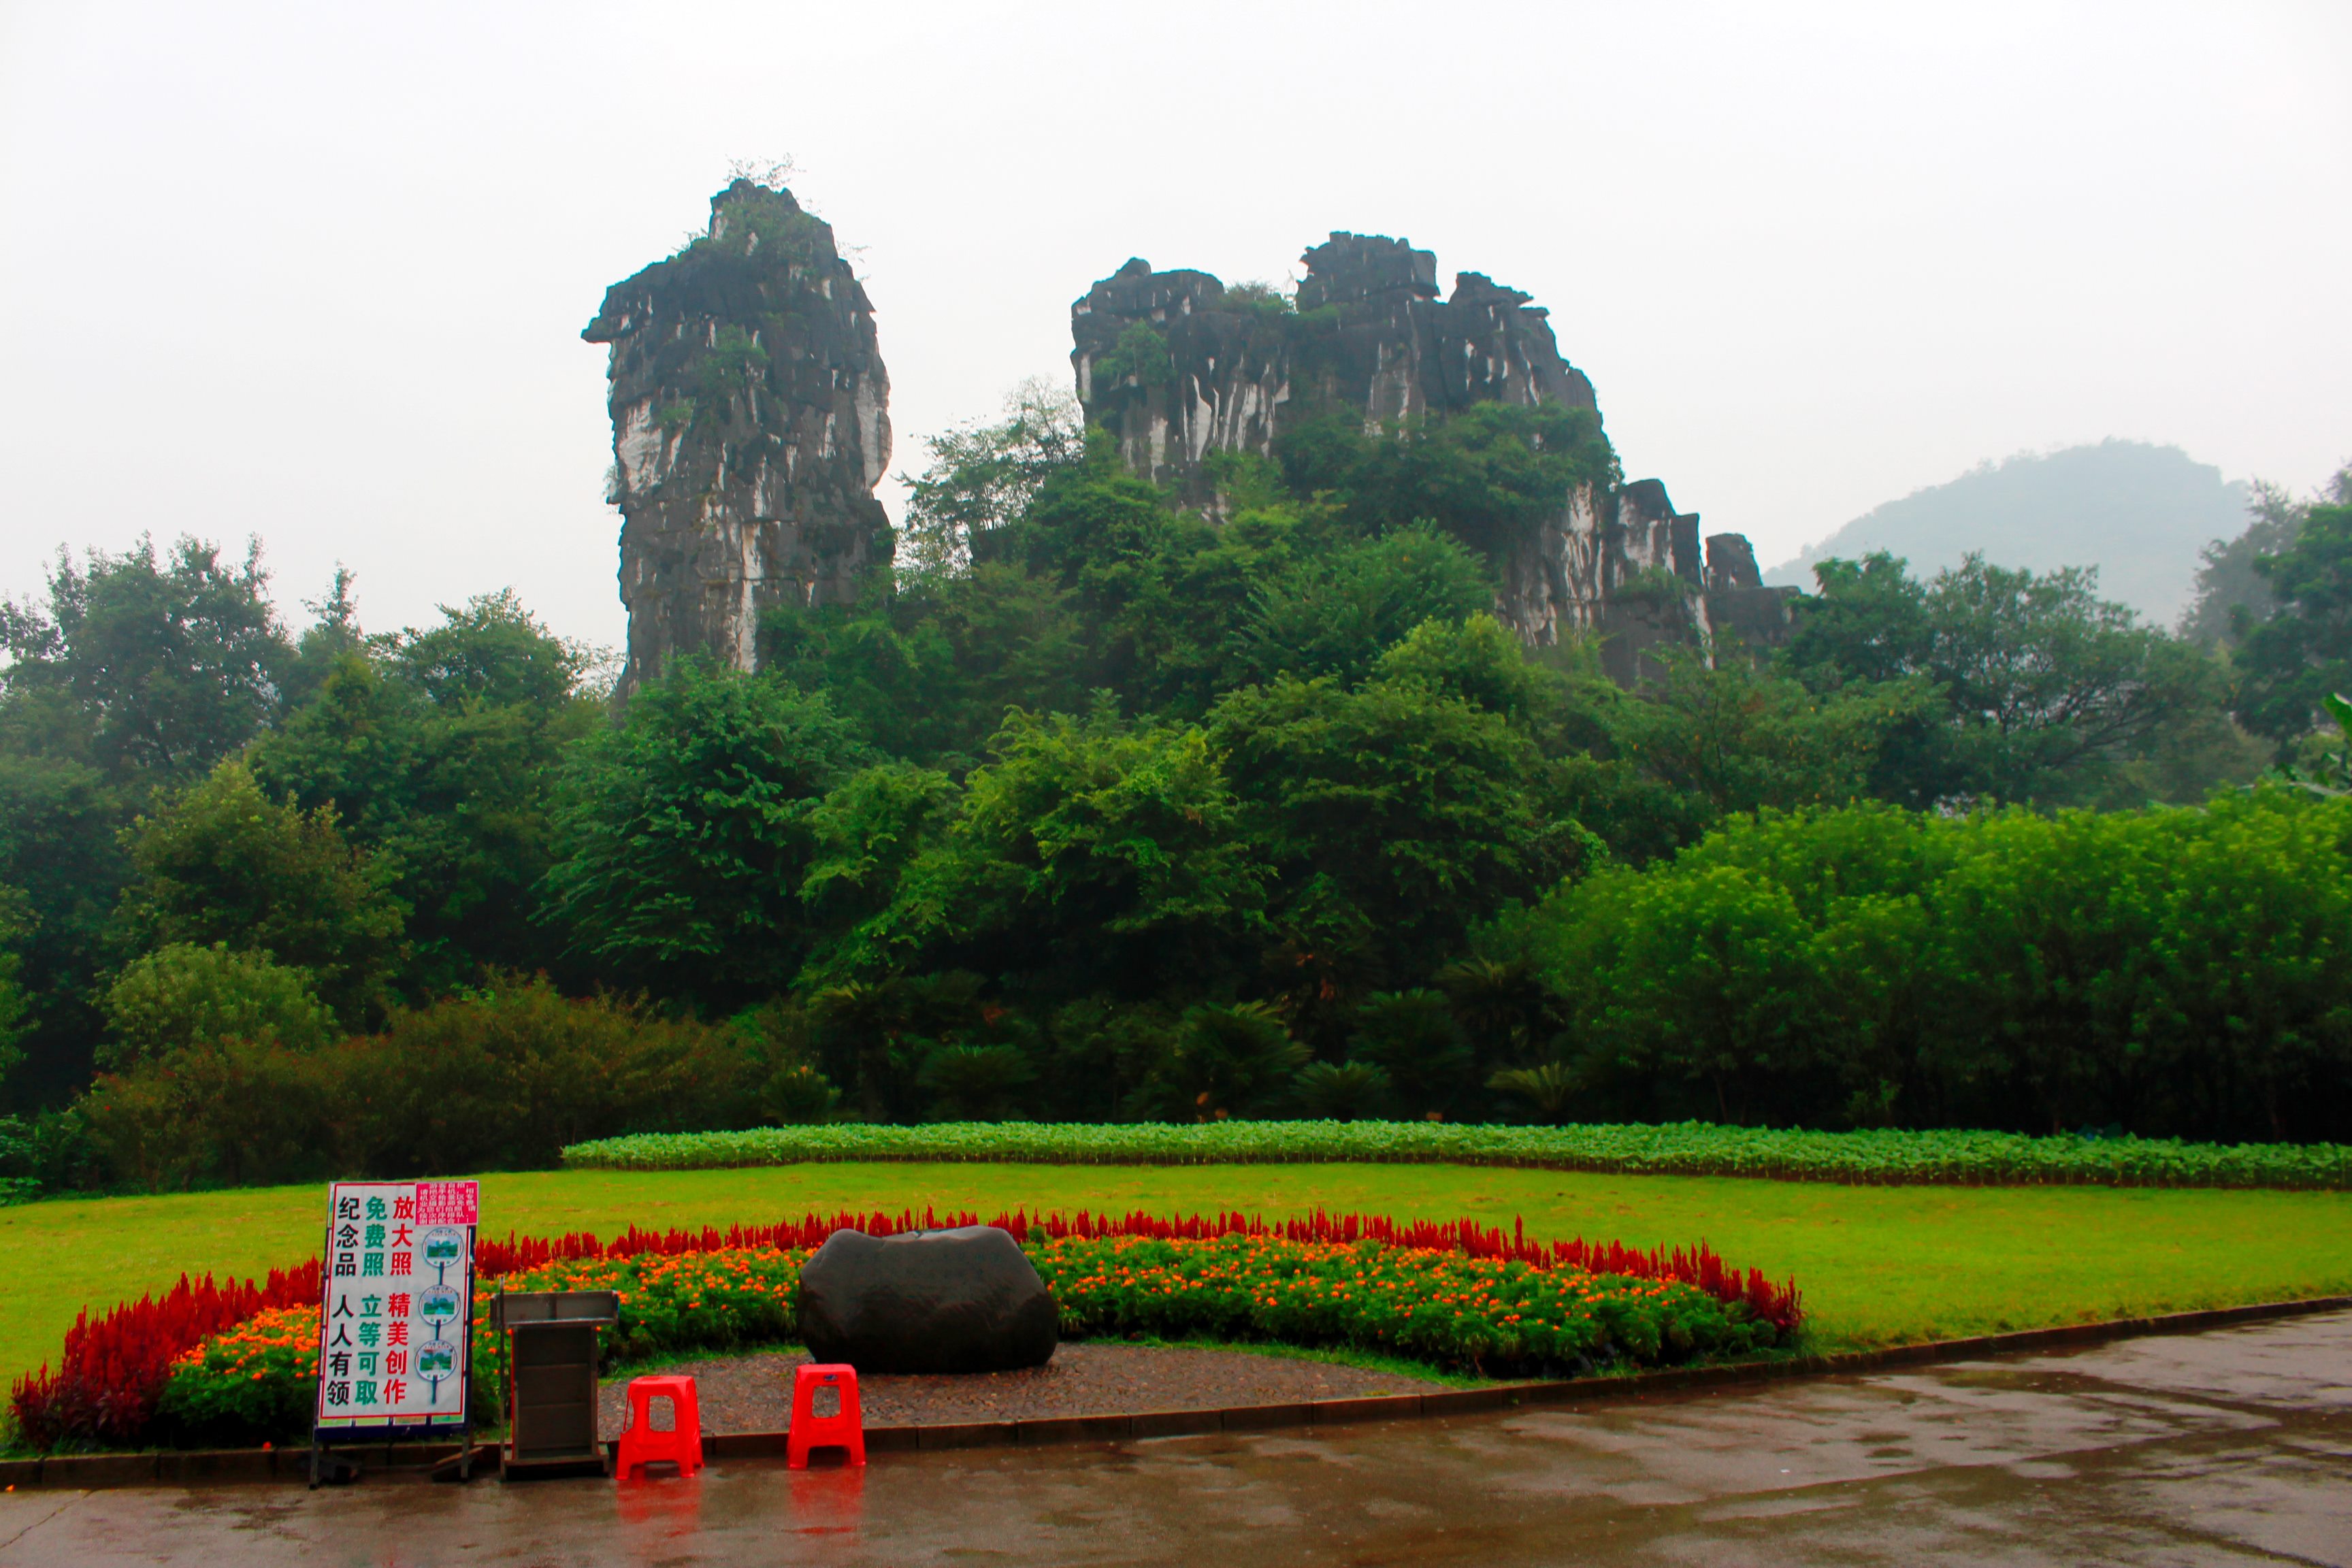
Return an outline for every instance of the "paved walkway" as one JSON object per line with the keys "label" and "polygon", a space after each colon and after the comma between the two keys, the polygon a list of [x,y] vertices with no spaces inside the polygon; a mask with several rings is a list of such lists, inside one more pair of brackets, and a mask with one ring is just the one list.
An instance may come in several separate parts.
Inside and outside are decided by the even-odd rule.
{"label": "paved walkway", "polygon": [[2134,1341],[2088,1351],[1563,1410],[1258,1436],[1174,1438],[1104,1447],[878,1456],[869,1469],[791,1473],[773,1461],[727,1463],[689,1480],[448,1486],[383,1479],[315,1494],[284,1485],[0,1496],[0,1565],[189,1563],[254,1564],[681,1564],[1182,1563],[1201,1568],[1300,1563],[1988,1564],[2352,1564],[2352,1312],[2191,1336]]}

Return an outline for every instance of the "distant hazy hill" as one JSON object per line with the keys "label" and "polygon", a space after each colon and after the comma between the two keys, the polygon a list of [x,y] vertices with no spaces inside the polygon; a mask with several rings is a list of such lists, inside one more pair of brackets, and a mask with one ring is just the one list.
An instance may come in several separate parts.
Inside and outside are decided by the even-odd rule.
{"label": "distant hazy hill", "polygon": [[2102,596],[2129,604],[2158,623],[2171,626],[2189,599],[2200,549],[2211,540],[2232,538],[2246,527],[2247,485],[2225,480],[2217,468],[2196,462],[2178,447],[2113,440],[2042,455],[2020,455],[1879,506],[1766,574],[1766,582],[1811,588],[1813,562],[1885,550],[1907,560],[1915,575],[1927,576],[1979,550],[1993,563],[2044,571],[2061,566],[2096,565]]}

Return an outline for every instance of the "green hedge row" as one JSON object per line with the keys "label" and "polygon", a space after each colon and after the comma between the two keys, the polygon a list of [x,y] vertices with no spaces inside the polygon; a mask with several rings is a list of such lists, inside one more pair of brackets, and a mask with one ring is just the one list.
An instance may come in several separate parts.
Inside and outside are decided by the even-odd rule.
{"label": "green hedge row", "polygon": [[771,1127],[739,1131],[631,1135],[569,1145],[563,1163],[578,1169],[672,1170],[851,1161],[1181,1164],[1249,1163],[1381,1162],[1495,1164],[1633,1173],[1725,1175],[1866,1184],[2057,1184],[2201,1187],[2352,1188],[2352,1145],[2213,1144],[2123,1137],[2033,1136],[1985,1131],[1775,1131],[1698,1123],[1547,1127],[1374,1121],[1226,1121],[1202,1125],[1139,1124],[940,1123],[911,1126],[840,1124]]}

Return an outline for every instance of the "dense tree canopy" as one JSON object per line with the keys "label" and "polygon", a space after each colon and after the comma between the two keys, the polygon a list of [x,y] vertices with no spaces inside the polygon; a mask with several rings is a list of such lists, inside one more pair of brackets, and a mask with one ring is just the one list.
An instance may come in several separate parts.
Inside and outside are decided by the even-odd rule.
{"label": "dense tree canopy", "polygon": [[[1937,699],[1891,732],[1877,756],[1871,793],[1915,805],[1981,799],[2057,805],[2099,801],[2147,784],[2132,765],[2208,746],[2227,699],[2224,675],[2208,656],[2095,595],[2095,574],[2070,568],[2042,574],[1991,566],[1977,555],[1922,584],[1891,556],[1877,553],[1861,562],[1827,561],[1815,569],[1821,594],[1807,606],[1781,664],[1814,690],[1825,693],[1916,681]],[[2189,796],[2220,779],[2213,776],[2189,780]],[[2233,761],[2225,753],[2211,765],[2226,773]]]}
{"label": "dense tree canopy", "polygon": [[0,714],[12,750],[89,763],[111,780],[177,781],[194,776],[241,747],[270,718],[292,652],[266,595],[268,579],[254,551],[238,570],[224,565],[215,548],[184,538],[163,561],[147,540],[118,557],[94,552],[81,567],[63,553],[50,579],[46,608],[10,604],[0,609],[0,641],[10,660],[0,675]]}
{"label": "dense tree canopy", "polygon": [[345,573],[290,637],[257,569],[194,542],[59,564],[44,601],[0,616],[0,1087],[39,1124],[0,1123],[0,1160],[163,1182],[307,1173],[327,1149],[389,1172],[424,1116],[446,1114],[484,1158],[538,1157],[572,1131],[829,1117],[1675,1116],[1821,1125],[2108,1125],[2225,1138],[2341,1134],[2352,980],[2337,947],[2352,872],[2341,803],[2312,784],[2247,789],[2265,758],[2232,718],[2291,751],[2352,672],[2344,628],[2352,509],[2306,504],[2251,560],[2271,597],[2241,604],[2228,648],[2176,637],[2100,599],[2091,574],[2012,572],[1977,559],[1922,581],[1890,556],[1822,563],[1785,648],[1671,653],[1632,691],[1603,679],[1592,642],[1532,649],[1491,616],[1497,567],[1578,484],[1618,483],[1613,454],[1587,412],[1492,406],[1380,431],[1303,411],[1271,457],[1219,457],[1213,504],[1192,511],[1129,472],[1062,400],[1030,390],[998,422],[950,433],[918,477],[900,555],[847,603],[771,613],[751,673],[686,660],[613,710],[594,655],[552,636],[509,594],[472,601],[419,629],[368,634]]}
{"label": "dense tree canopy", "polygon": [[373,1023],[387,1002],[406,911],[389,889],[390,876],[381,861],[347,843],[332,805],[307,812],[265,795],[244,763],[229,759],[151,816],[139,817],[129,832],[133,877],[120,909],[119,924],[132,951],[148,952],[178,944],[219,945],[260,954],[307,973],[349,1027]]}
{"label": "dense tree canopy", "polygon": [[2243,672],[2238,710],[2249,730],[2289,744],[2320,721],[2325,696],[2352,692],[2352,504],[2313,506],[2305,513],[2292,542],[2277,553],[2262,555],[2255,564],[2275,601],[2272,615],[2256,624],[2241,617],[2243,630],[2236,658]]}
{"label": "dense tree canopy", "polygon": [[865,744],[822,695],[804,694],[781,680],[715,671],[689,661],[633,701],[622,725],[590,735],[576,750],[560,788],[554,816],[555,860],[545,879],[546,912],[577,954],[614,979],[684,998],[737,1005],[789,986],[812,942],[798,893],[817,848],[812,815],[825,793],[866,755]]}

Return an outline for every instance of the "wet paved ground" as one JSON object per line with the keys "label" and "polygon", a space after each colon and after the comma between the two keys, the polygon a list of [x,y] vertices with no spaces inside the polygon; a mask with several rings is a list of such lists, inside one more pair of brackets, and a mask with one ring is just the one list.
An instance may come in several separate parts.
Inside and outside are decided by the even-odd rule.
{"label": "wet paved ground", "polygon": [[0,1496],[0,1565],[200,1562],[259,1565],[864,1563],[1441,1563],[1840,1564],[2352,1563],[2352,1312],[2189,1337],[2138,1340],[2095,1350],[1565,1410],[1257,1436],[1174,1438],[1102,1447],[877,1456],[869,1469],[791,1473],[773,1461],[727,1463],[691,1479],[451,1487],[383,1479],[317,1494],[285,1486]]}
{"label": "wet paved ground", "polygon": [[[1444,1384],[1294,1357],[1205,1349],[1079,1342],[1061,1344],[1045,1367],[971,1375],[878,1375],[861,1379],[860,1404],[866,1427],[1056,1418],[1065,1416],[1305,1402],[1441,1391]],[[779,1433],[791,1426],[792,1369],[811,1360],[804,1352],[773,1352],[665,1365],[662,1372],[694,1376],[704,1433]],[[626,1423],[626,1377],[606,1379],[600,1391],[600,1435],[617,1438]]]}

